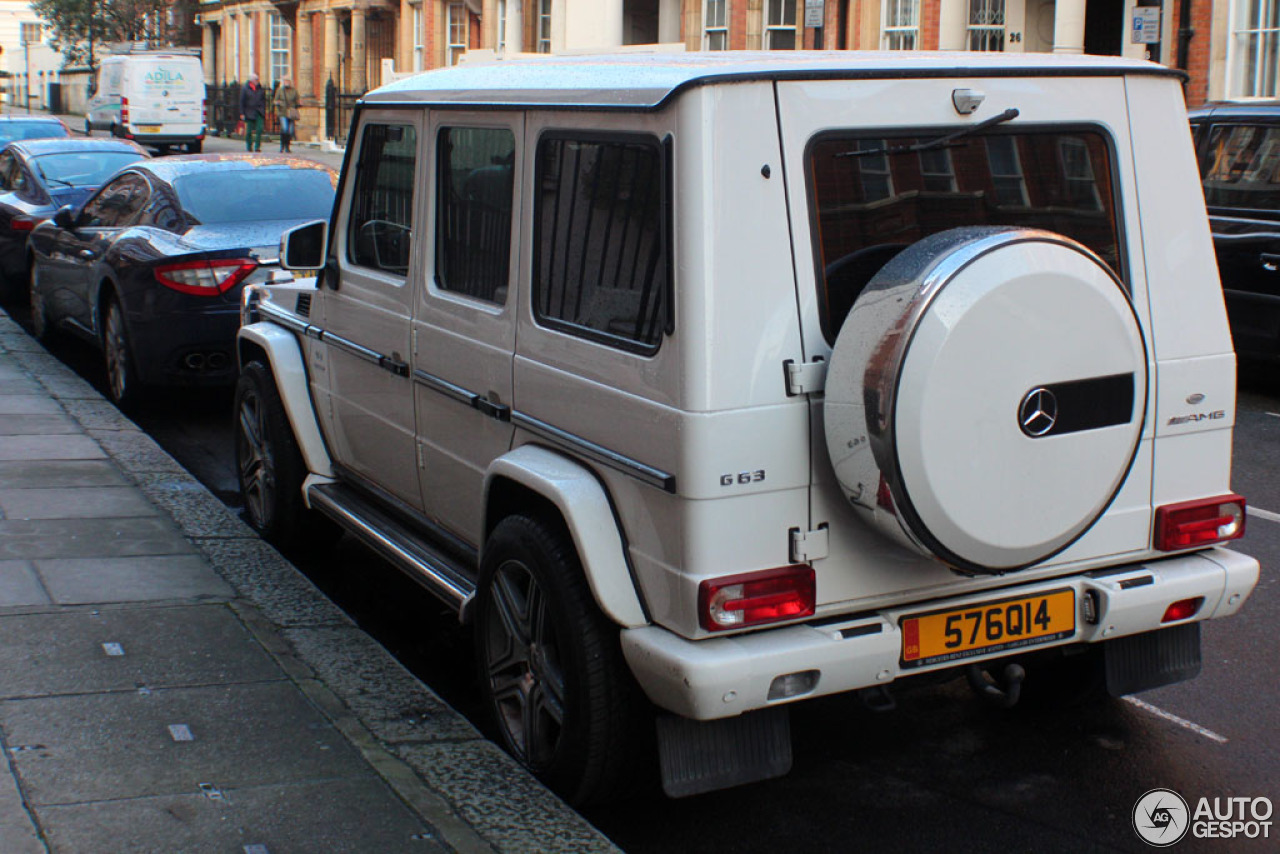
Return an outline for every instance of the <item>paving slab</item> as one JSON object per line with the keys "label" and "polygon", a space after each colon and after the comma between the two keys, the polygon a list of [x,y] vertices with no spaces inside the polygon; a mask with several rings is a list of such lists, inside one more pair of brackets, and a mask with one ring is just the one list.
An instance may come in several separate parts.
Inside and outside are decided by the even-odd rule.
{"label": "paving slab", "polygon": [[102,851],[103,839],[110,839],[112,853],[225,851],[229,854],[287,854],[291,852],[324,852],[328,854],[440,854],[452,850],[442,845],[435,830],[406,809],[379,780],[340,780],[313,784],[206,790],[200,793],[37,808],[37,814],[50,830],[49,835],[55,849],[76,852]]}
{"label": "paving slab", "polygon": [[45,488],[83,486],[104,486],[123,485],[129,483],[108,459],[76,461],[54,460],[19,461],[0,461],[0,488]]}
{"label": "paving slab", "polygon": [[194,553],[191,544],[181,536],[170,520],[154,517],[134,517],[130,518],[86,519],[0,520],[0,559],[24,558],[28,559],[132,556]]}
{"label": "paving slab", "polygon": [[87,604],[198,599],[230,599],[235,593],[198,555],[162,555],[154,556],[98,558],[44,559],[34,561],[37,573],[53,601],[60,604]]}
{"label": "paving slab", "polygon": [[[60,460],[99,459],[107,456],[99,444],[87,436],[76,434],[70,435],[31,435],[5,436],[0,439],[0,460],[31,461]],[[0,395],[0,402],[8,399]]]}
{"label": "paving slab", "polygon": [[7,519],[31,519],[114,518],[136,516],[156,516],[159,510],[134,488],[121,486],[117,487],[67,487],[14,489],[0,488],[0,514]]}
{"label": "paving slab", "polygon": [[201,782],[231,788],[368,777],[373,772],[354,749],[289,682],[269,682],[109,694],[0,701],[0,723],[28,803],[37,806],[198,792]]}
{"label": "paving slab", "polygon": [[0,372],[0,395],[31,394],[37,394],[43,392],[43,388],[39,383],[19,372],[7,373]]}
{"label": "paving slab", "polygon": [[0,616],[0,697],[5,699],[136,690],[140,685],[155,689],[284,679],[282,671],[239,620],[232,608],[221,605],[104,609]]}
{"label": "paving slab", "polygon": [[[66,414],[49,414],[20,414],[0,415],[0,436],[34,436],[79,433],[80,426]],[[0,396],[5,395],[4,385],[0,383]]]}
{"label": "paving slab", "polygon": [[46,394],[31,393],[15,395],[0,395],[0,415],[35,414],[48,414],[59,415],[64,412],[61,406]]}
{"label": "paving slab", "polygon": [[43,605],[52,604],[51,600],[31,562],[22,560],[0,560],[0,607]]}
{"label": "paving slab", "polygon": [[7,854],[46,854],[47,849],[41,841],[28,811],[23,801],[7,757],[4,752],[0,751],[0,848]]}

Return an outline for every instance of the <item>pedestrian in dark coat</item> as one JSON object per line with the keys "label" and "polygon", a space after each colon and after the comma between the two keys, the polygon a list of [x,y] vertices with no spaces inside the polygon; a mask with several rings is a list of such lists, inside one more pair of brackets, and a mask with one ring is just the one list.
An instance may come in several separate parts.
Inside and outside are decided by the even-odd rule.
{"label": "pedestrian in dark coat", "polygon": [[246,151],[260,151],[263,127],[266,114],[267,94],[260,82],[258,73],[251,73],[247,82],[240,93],[239,106],[240,118],[245,124]]}

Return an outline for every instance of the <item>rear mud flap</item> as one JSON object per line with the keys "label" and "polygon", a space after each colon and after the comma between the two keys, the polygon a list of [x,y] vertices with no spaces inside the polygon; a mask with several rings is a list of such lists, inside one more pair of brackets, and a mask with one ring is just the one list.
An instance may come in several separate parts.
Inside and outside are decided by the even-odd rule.
{"label": "rear mud flap", "polygon": [[663,715],[656,721],[663,790],[669,797],[678,798],[782,776],[790,771],[792,759],[788,709],[774,708],[748,713],[737,717],[710,721],[696,721],[672,715]]}
{"label": "rear mud flap", "polygon": [[1191,679],[1198,675],[1201,669],[1200,624],[1198,622],[1117,639],[1104,643],[1106,691],[1115,698]]}

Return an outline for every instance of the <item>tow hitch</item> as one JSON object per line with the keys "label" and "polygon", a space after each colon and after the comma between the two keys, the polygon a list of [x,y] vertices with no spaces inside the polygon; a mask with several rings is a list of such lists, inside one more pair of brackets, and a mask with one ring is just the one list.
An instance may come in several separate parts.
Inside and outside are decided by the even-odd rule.
{"label": "tow hitch", "polygon": [[981,665],[971,664],[964,669],[970,687],[981,697],[988,702],[1000,708],[1011,708],[1018,702],[1022,684],[1025,678],[1025,671],[1019,664],[1007,664],[998,677],[991,673]]}

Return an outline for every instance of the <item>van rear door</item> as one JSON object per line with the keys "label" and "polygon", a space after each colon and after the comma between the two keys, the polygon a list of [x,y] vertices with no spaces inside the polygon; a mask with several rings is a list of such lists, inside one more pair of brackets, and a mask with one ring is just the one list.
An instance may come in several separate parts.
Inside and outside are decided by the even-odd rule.
{"label": "van rear door", "polygon": [[200,59],[191,56],[159,55],[131,60],[125,90],[128,100],[130,129],[142,141],[151,135],[194,139],[202,134],[205,90]]}

